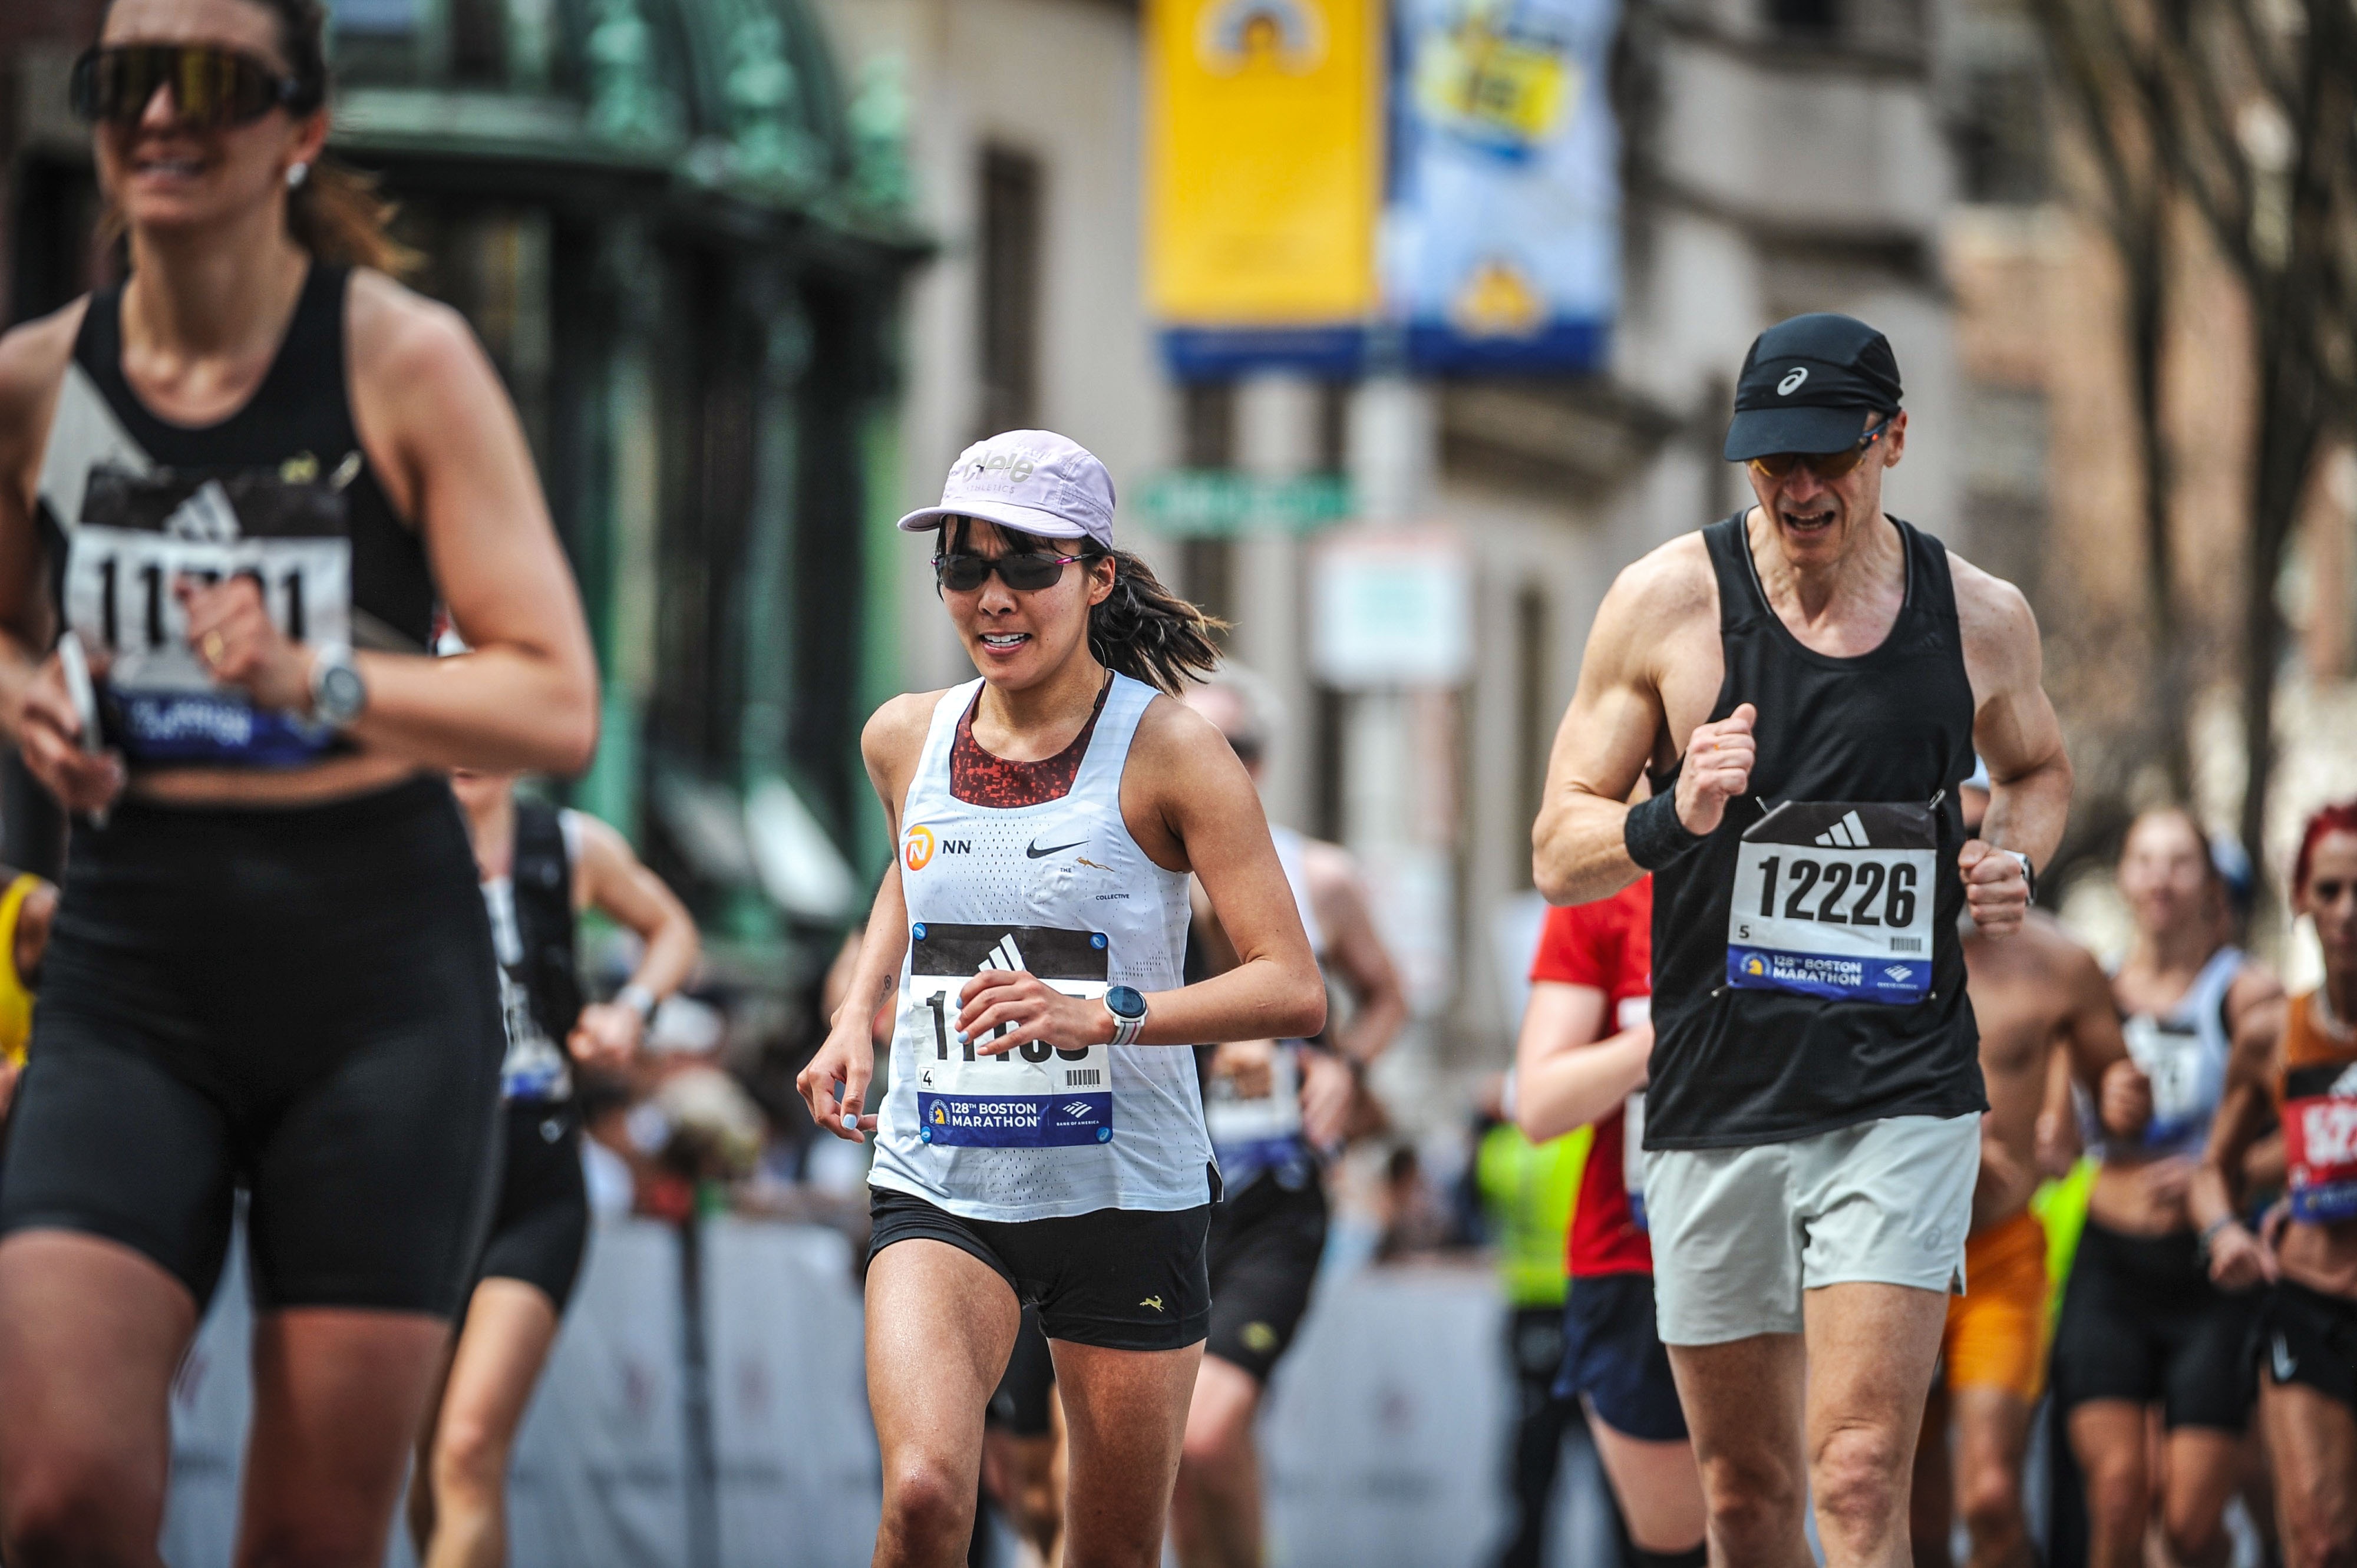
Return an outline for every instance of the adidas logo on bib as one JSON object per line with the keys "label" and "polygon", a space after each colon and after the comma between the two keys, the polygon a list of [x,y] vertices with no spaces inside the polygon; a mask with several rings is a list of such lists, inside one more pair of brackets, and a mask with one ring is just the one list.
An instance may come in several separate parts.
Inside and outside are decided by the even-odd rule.
{"label": "adidas logo on bib", "polygon": [[1814,842],[1819,845],[1832,847],[1860,848],[1870,847],[1867,832],[1856,810],[1848,811],[1829,829],[1815,835]]}

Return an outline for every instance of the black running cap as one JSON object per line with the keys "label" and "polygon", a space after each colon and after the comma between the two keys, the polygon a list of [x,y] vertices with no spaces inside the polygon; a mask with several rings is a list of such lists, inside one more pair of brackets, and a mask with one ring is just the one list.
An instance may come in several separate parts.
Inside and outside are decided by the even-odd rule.
{"label": "black running cap", "polygon": [[1854,317],[1832,313],[1814,313],[1789,318],[1760,334],[1749,351],[1739,377],[1723,456],[1732,463],[1781,453],[1831,454],[1856,445],[1867,426],[1865,411],[1894,412],[1900,406],[1901,386],[1894,354],[1884,334]]}

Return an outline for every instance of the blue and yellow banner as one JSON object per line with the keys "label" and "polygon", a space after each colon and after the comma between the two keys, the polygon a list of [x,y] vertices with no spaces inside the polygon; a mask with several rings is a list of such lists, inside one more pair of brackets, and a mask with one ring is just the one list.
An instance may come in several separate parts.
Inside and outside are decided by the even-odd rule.
{"label": "blue and yellow banner", "polygon": [[1296,362],[1314,367],[1338,354],[1354,361],[1361,326],[1379,308],[1375,233],[1382,203],[1384,30],[1381,0],[1148,0],[1146,30],[1147,294],[1178,373],[1214,373],[1222,362]]}
{"label": "blue and yellow banner", "polygon": [[1402,60],[1394,188],[1384,224],[1383,267],[1387,315],[1407,327],[1406,360],[1416,369],[1442,372],[1594,370],[1601,367],[1620,291],[1619,139],[1605,81],[1619,9],[1616,0],[1394,0]]}

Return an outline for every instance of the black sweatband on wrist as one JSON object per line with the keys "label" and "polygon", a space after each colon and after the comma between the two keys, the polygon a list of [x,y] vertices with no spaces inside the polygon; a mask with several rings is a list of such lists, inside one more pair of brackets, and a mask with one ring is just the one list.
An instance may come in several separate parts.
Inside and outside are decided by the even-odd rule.
{"label": "black sweatband on wrist", "polygon": [[1703,836],[1689,832],[1677,816],[1674,790],[1653,796],[1629,810],[1624,819],[1624,844],[1636,865],[1649,872],[1659,870],[1705,841]]}

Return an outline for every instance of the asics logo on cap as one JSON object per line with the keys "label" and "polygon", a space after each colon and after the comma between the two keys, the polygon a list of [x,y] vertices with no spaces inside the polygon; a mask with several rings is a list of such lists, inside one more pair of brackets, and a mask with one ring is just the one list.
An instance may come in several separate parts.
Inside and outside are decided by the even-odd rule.
{"label": "asics logo on cap", "polygon": [[1815,843],[1822,846],[1857,848],[1869,847],[1868,837],[1855,810],[1847,812],[1830,828],[1815,836]]}
{"label": "asics logo on cap", "polygon": [[1804,384],[1810,373],[1806,367],[1796,367],[1781,379],[1777,385],[1777,390],[1780,395],[1789,396]]}

